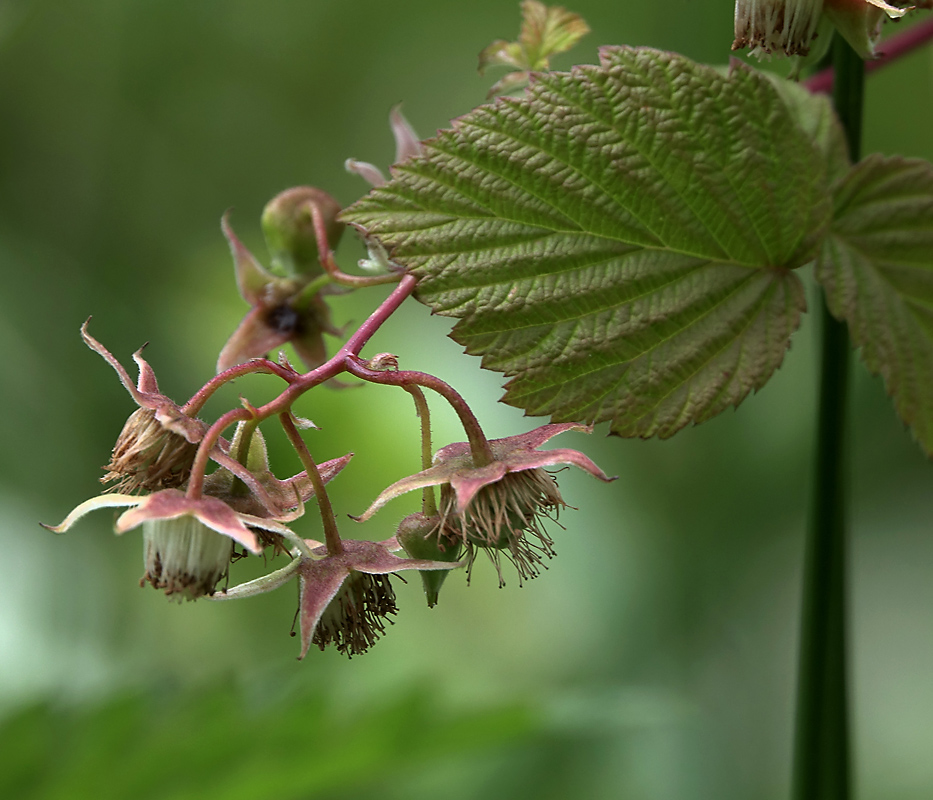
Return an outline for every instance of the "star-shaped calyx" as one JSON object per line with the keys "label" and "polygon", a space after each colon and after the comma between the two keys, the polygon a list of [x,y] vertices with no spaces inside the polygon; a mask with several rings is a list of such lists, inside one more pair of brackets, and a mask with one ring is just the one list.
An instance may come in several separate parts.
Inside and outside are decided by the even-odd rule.
{"label": "star-shaped calyx", "polygon": [[448,570],[462,565],[458,563],[400,558],[392,553],[402,548],[394,537],[381,542],[347,540],[341,541],[341,553],[329,554],[326,547],[312,540],[307,540],[293,551],[295,557],[287,566],[271,574],[213,595],[215,600],[236,599],[272,591],[297,576],[300,596],[298,620],[301,640],[299,659],[303,659],[313,643],[322,650],[329,645],[350,657],[363,653],[385,632],[385,622],[398,612],[388,575],[403,570]]}
{"label": "star-shaped calyx", "polygon": [[217,365],[218,373],[251,359],[261,357],[287,343],[292,345],[309,370],[325,362],[326,356],[323,333],[337,336],[341,333],[332,325],[329,307],[323,298],[320,280],[324,274],[316,244],[313,219],[315,212],[323,218],[329,248],[336,247],[345,226],[336,219],[341,207],[329,194],[313,187],[296,187],[280,194],[267,205],[263,215],[263,228],[272,258],[272,271],[264,268],[233,232],[225,215],[222,221],[222,230],[229,243],[234,261],[237,284],[241,295],[251,307],[220,353]]}

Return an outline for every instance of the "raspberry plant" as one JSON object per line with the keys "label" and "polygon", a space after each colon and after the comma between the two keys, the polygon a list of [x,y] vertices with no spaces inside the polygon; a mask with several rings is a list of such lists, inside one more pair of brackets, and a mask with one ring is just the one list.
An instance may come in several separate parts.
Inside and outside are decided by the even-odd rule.
{"label": "raspberry plant", "polygon": [[[349,159],[346,166],[374,186],[370,193],[345,209],[318,187],[290,188],[269,202],[261,220],[271,256],[267,267],[245,248],[224,217],[240,292],[251,308],[218,356],[217,373],[181,404],[160,393],[154,371],[137,351],[138,381],[83,327],[83,340],[112,366],[138,406],[123,428],[104,479],[118,489],[83,502],[54,531],[65,531],[90,510],[119,506],[116,532],[143,529],[146,567],[142,581],[177,598],[237,599],[299,581],[301,659],[313,644],[356,656],[373,645],[397,610],[389,576],[401,570],[419,570],[429,605],[435,605],[447,574],[464,566],[469,580],[480,550],[490,556],[503,587],[513,564],[519,583],[537,577],[554,551],[549,527],[566,505],[550,468],[569,463],[608,483],[611,479],[582,452],[538,448],[565,430],[588,430],[603,422],[615,436],[666,438],[735,406],[763,387],[781,364],[805,308],[805,265],[823,291],[823,365],[813,505],[803,619],[796,791],[799,798],[849,796],[846,668],[844,442],[846,373],[851,339],[870,371],[883,377],[896,411],[928,456],[933,447],[933,167],[926,161],[859,152],[865,58],[876,68],[933,36],[929,25],[878,46],[880,24],[910,11],[906,4],[864,0],[737,0],[734,48],[797,58],[792,74],[814,73],[801,84],[736,63],[718,69],[650,48],[603,47],[598,64],[550,73],[549,61],[589,31],[577,14],[525,0],[519,40],[494,42],[480,54],[480,69],[507,67],[485,103],[430,140],[420,140],[396,108],[390,116],[398,153],[389,178],[373,165]],[[354,519],[364,523],[399,493],[421,491],[423,509],[403,520],[395,537],[379,542],[346,538],[326,492],[352,455],[320,463],[312,456],[313,424],[292,414],[294,401],[312,391],[339,391],[351,380],[399,387],[411,396],[420,420],[421,470],[391,485]],[[413,298],[455,321],[451,337],[507,379],[503,401],[551,422],[528,431],[492,441],[456,388],[416,368],[416,354],[362,353],[390,316]],[[340,336],[326,300],[330,293],[393,286],[364,323],[330,356],[323,335]],[[284,387],[275,399],[258,407],[247,399],[212,422],[199,418],[205,403],[221,385],[248,373],[264,374]],[[280,424],[305,469],[282,481],[271,470],[261,429]],[[246,584],[225,586],[232,560],[264,552],[286,556],[287,565]],[[454,408],[466,439],[434,449],[427,392]],[[369,251],[358,272],[343,272],[331,252],[349,225]],[[313,503],[321,515],[323,542],[305,539],[290,526]],[[302,367],[274,351],[292,344]],[[832,67],[814,72],[832,43]]]}

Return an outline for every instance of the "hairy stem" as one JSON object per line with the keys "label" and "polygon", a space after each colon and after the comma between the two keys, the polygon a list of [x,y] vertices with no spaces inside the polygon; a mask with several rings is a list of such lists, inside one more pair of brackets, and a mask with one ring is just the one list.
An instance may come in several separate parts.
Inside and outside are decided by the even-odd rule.
{"label": "hairy stem", "polygon": [[291,443],[295,449],[311,481],[321,516],[328,555],[333,556],[340,555],[344,549],[339,534],[332,506],[319,470],[306,445],[295,425],[290,412],[286,411],[279,415],[281,423]]}
{"label": "hairy stem", "polygon": [[217,444],[223,431],[232,424],[240,421],[253,419],[253,414],[245,408],[231,410],[223,415],[208,429],[200,443],[192,465],[188,486],[186,493],[190,499],[200,499],[203,488],[203,483],[208,462],[213,456],[212,452]]}
{"label": "hairy stem", "polygon": [[[430,413],[426,398],[420,387],[415,385],[403,387],[413,398],[421,428],[421,453],[422,471],[431,467],[433,452],[430,417]],[[427,517],[433,517],[437,515],[436,497],[433,486],[424,486],[422,494],[422,513]]]}
{"label": "hairy stem", "polygon": [[346,359],[347,371],[354,375],[370,382],[404,387],[421,386],[435,391],[447,400],[460,419],[470,444],[475,466],[480,467],[489,464],[494,460],[490,446],[475,415],[461,395],[448,384],[435,376],[426,373],[413,371],[379,371],[370,369],[357,358],[351,356]]}
{"label": "hairy stem", "polygon": [[[850,348],[846,326],[832,317],[824,300],[822,307],[822,347],[818,431],[811,516],[804,569],[794,782],[795,800],[847,800],[850,796],[850,753],[847,678],[847,600],[845,432],[847,381]],[[845,130],[851,160],[858,161],[860,150],[864,73],[864,62],[838,34],[833,45],[834,75],[833,104]]]}
{"label": "hairy stem", "polygon": [[182,412],[189,416],[196,416],[207,401],[218,389],[226,383],[247,374],[256,373],[276,374],[284,380],[290,383],[297,379],[298,375],[295,371],[267,359],[253,359],[245,363],[233,367],[215,376],[202,387],[182,408]]}

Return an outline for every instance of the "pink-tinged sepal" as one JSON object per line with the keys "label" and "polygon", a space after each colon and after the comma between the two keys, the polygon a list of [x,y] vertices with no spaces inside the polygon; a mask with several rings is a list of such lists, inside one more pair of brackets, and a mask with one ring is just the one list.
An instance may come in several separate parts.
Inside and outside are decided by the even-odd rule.
{"label": "pink-tinged sepal", "polygon": [[363,653],[384,633],[386,620],[397,613],[394,594],[387,575],[406,569],[429,570],[447,570],[462,566],[458,563],[396,557],[391,551],[401,549],[395,537],[381,542],[346,540],[342,542],[342,552],[330,555],[322,544],[306,540],[305,547],[295,550],[294,562],[276,573],[215,595],[215,599],[228,599],[251,596],[278,588],[297,574],[299,582],[299,625],[301,644],[299,659],[303,659],[313,643],[322,650],[330,644],[349,657]]}
{"label": "pink-tinged sepal", "polygon": [[251,305],[255,305],[262,300],[267,287],[275,281],[276,277],[265,269],[261,265],[235,234],[229,223],[229,211],[223,215],[221,222],[221,229],[229,244],[234,261],[236,282],[242,298]]}
{"label": "pink-tinged sepal", "polygon": [[124,507],[138,505],[141,500],[139,496],[117,493],[109,493],[88,499],[74,508],[58,526],[52,526],[40,523],[45,528],[56,533],[63,533],[70,529],[77,521],[92,511],[104,508]]}
{"label": "pink-tinged sepal", "polygon": [[544,559],[554,556],[553,543],[543,527],[543,519],[554,518],[565,505],[554,478],[544,468],[571,464],[606,482],[613,480],[583,453],[571,449],[543,450],[536,449],[557,435],[572,430],[591,432],[591,427],[570,423],[545,425],[524,434],[488,441],[494,459],[488,464],[475,466],[470,445],[465,442],[449,444],[436,453],[433,466],[395,483],[382,492],[357,521],[365,521],[390,500],[404,493],[429,486],[441,485],[440,515],[443,539],[459,541],[467,550],[468,577],[477,548],[486,549],[496,566],[502,586],[503,582],[499,563],[499,551],[505,552],[517,568],[520,581],[534,577],[544,568]]}
{"label": "pink-tinged sepal", "polygon": [[218,374],[255,358],[261,358],[290,342],[307,368],[311,370],[324,363],[327,357],[323,334],[339,336],[340,332],[331,322],[330,310],[322,296],[327,289],[314,229],[315,214],[319,214],[329,249],[335,247],[345,226],[335,219],[341,207],[329,195],[312,187],[296,187],[280,194],[267,205],[262,218],[263,227],[277,274],[262,267],[235,235],[225,215],[221,227],[231,247],[239,291],[251,307],[221,350],[216,367]]}
{"label": "pink-tinged sepal", "polygon": [[[390,125],[395,143],[395,164],[410,158],[419,155],[424,151],[417,134],[400,110],[400,105],[395,105],[390,112]],[[372,164],[354,159],[347,159],[344,166],[347,171],[363,178],[373,187],[383,186],[386,180],[381,170]]]}
{"label": "pink-tinged sepal", "polygon": [[218,357],[216,369],[217,374],[255,358],[262,358],[288,342],[292,334],[290,328],[272,325],[269,321],[269,309],[262,305],[256,305],[248,312],[224,345]]}
{"label": "pink-tinged sepal", "polygon": [[423,148],[416,132],[402,113],[400,105],[395,105],[390,112],[390,125],[396,145],[395,164],[410,158],[422,154]]}
{"label": "pink-tinged sepal", "polygon": [[128,373],[112,354],[87,331],[88,321],[82,325],[81,335],[87,346],[105,359],[116,372],[121,382],[139,407],[127,420],[115,445],[102,483],[116,482],[118,489],[129,492],[157,490],[182,486],[187,481],[196,450],[206,430],[205,423],[188,415],[172,400],[159,392],[157,379],[153,370],[141,354],[142,347],[132,355],[139,369],[139,379],[135,385]]}

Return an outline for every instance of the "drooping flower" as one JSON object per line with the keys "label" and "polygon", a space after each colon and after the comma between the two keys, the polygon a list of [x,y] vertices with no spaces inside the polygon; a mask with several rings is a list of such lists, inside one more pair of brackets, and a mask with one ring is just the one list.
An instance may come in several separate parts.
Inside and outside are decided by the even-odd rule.
{"label": "drooping flower", "polygon": [[78,520],[90,512],[100,508],[115,507],[131,507],[117,518],[114,528],[117,535],[142,526],[144,533],[146,570],[140,584],[149,583],[171,595],[192,599],[213,593],[215,585],[226,573],[235,542],[255,554],[262,550],[259,540],[251,528],[260,528],[284,535],[291,533],[283,524],[274,520],[237,513],[220,499],[208,496],[192,499],[177,489],[167,489],[143,497],[108,493],[80,503],[59,526],[44,526],[57,533],[65,532]]}
{"label": "drooping flower", "polygon": [[883,20],[890,18],[896,20],[918,5],[929,6],[929,0],[925,0],[909,5],[903,2],[891,3],[881,0],[737,0],[735,10],[735,40],[731,49],[736,50],[748,47],[752,55],[764,57],[774,54],[793,56],[809,56],[811,61],[825,53],[830,43],[833,25],[862,58],[874,58]]}
{"label": "drooping flower", "polygon": [[185,414],[177,404],[160,392],[154,371],[142,357],[142,347],[132,355],[139,369],[138,383],[134,384],[128,373],[114,356],[87,331],[89,320],[81,326],[81,335],[87,346],[103,357],[117,373],[120,380],[139,408],[130,415],[113,449],[111,460],[105,468],[109,471],[101,480],[105,483],[116,482],[118,490],[130,493],[142,490],[150,491],[181,486],[187,481],[198,444],[207,428],[204,423]]}
{"label": "drooping flower", "polygon": [[273,255],[273,272],[265,269],[235,235],[225,215],[222,221],[222,230],[229,243],[234,260],[237,283],[241,296],[252,307],[221,350],[217,365],[218,373],[251,359],[258,358],[287,343],[292,345],[309,370],[323,364],[327,356],[322,334],[341,335],[332,323],[329,309],[315,281],[323,275],[314,234],[312,208],[323,217],[329,246],[336,247],[345,226],[336,219],[341,207],[329,194],[312,187],[298,187],[285,191],[268,203],[263,216],[263,226],[270,251]]}
{"label": "drooping flower", "polygon": [[737,0],[735,10],[735,40],[731,49],[736,50],[748,47],[752,55],[760,57],[777,52],[788,56],[797,55],[807,55],[817,34],[822,12],[823,0]]}
{"label": "drooping flower", "polygon": [[[253,462],[255,483],[253,488],[236,483],[237,478],[226,469],[218,469],[204,480],[204,496],[194,499],[175,489],[166,489],[146,496],[112,493],[92,498],[80,504],[57,526],[43,526],[57,533],[65,532],[86,514],[99,508],[131,507],[116,520],[115,532],[120,534],[141,526],[143,530],[145,571],[140,583],[147,583],[173,597],[192,599],[213,594],[218,581],[226,575],[236,544],[257,555],[268,543],[283,549],[281,542],[293,542],[296,537],[284,523],[299,516],[315,492],[305,471],[282,482],[269,472],[263,443],[259,463]],[[319,470],[325,483],[334,478],[350,459],[349,455],[320,464]],[[253,437],[261,443],[257,430]]]}
{"label": "drooping flower", "polygon": [[304,658],[313,643],[323,651],[329,644],[350,657],[366,652],[384,632],[386,620],[397,614],[395,595],[387,576],[401,570],[447,570],[458,567],[459,563],[400,558],[392,554],[402,548],[394,537],[381,542],[343,540],[341,553],[330,555],[322,544],[306,539],[304,545],[294,551],[295,557],[287,566],[271,574],[213,595],[215,600],[237,599],[275,590],[297,575],[300,595],[298,618],[301,642],[299,660]]}
{"label": "drooping flower", "polygon": [[358,520],[364,522],[390,500],[404,493],[429,486],[441,485],[440,527],[437,535],[458,539],[466,549],[468,570],[472,567],[476,548],[485,549],[499,571],[500,586],[504,584],[499,566],[499,553],[503,554],[515,564],[520,581],[535,577],[543,566],[543,559],[554,556],[553,543],[543,527],[543,519],[554,519],[564,503],[553,477],[544,468],[567,464],[576,466],[603,481],[614,481],[583,453],[568,449],[541,451],[536,449],[558,434],[573,430],[591,432],[592,428],[574,423],[547,424],[524,434],[489,441],[494,461],[483,466],[475,466],[470,446],[466,441],[449,445],[436,452],[433,466],[397,482],[382,492]]}

